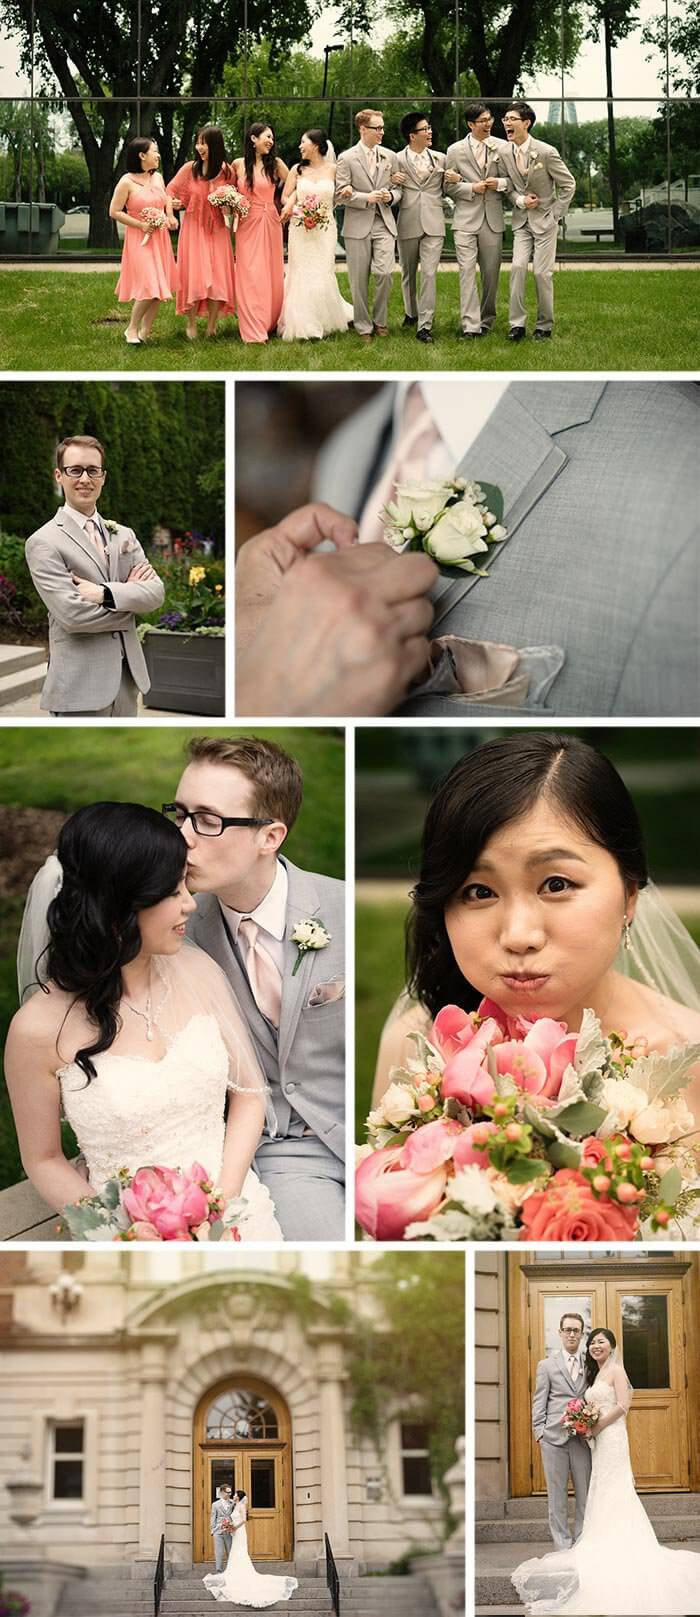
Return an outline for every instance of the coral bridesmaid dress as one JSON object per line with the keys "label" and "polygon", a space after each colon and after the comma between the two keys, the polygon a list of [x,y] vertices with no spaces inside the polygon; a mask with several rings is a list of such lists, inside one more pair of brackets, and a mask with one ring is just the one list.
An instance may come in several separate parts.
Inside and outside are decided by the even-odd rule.
{"label": "coral bridesmaid dress", "polygon": [[[120,274],[116,288],[116,298],[122,302],[157,299],[163,301],[171,299],[176,284],[177,272],[170,232],[165,223],[161,228],[154,230],[146,242],[143,233],[125,226]],[[134,184],[128,195],[125,211],[133,217],[140,217],[145,208],[156,209],[165,214],[165,189],[150,181],[144,185]]]}
{"label": "coral bridesmaid dress", "polygon": [[283,233],[274,199],[275,189],[273,181],[254,173],[252,196],[247,187],[243,165],[239,162],[236,166],[238,188],[250,205],[249,215],[239,220],[236,238],[236,278],[239,328],[243,342],[264,343],[276,328],[282,309],[284,285]]}
{"label": "coral bridesmaid dress", "polygon": [[221,305],[220,314],[227,315],[235,313],[234,259],[230,231],[221,209],[210,204],[208,200],[210,193],[231,182],[227,173],[222,172],[214,178],[195,177],[191,161],[180,169],[167,186],[168,193],[185,203],[185,212],[181,219],[178,253],[177,314],[183,314],[194,308],[200,316],[208,313],[208,299]]}

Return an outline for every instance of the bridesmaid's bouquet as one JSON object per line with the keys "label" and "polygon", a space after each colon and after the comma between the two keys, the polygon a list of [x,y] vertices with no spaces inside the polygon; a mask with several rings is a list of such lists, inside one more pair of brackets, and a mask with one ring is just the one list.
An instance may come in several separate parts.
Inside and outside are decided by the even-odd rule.
{"label": "bridesmaid's bouquet", "polygon": [[582,1397],[569,1400],[561,1420],[562,1426],[572,1435],[588,1437],[592,1431],[599,1418],[599,1411]]}
{"label": "bridesmaid's bouquet", "polygon": [[239,218],[245,218],[250,210],[250,203],[234,185],[226,184],[209,193],[208,200],[210,205],[216,209],[221,209],[228,224],[237,223]]}
{"label": "bridesmaid's bouquet", "polygon": [[292,211],[292,221],[297,227],[310,231],[316,229],[326,229],[330,222],[330,215],[328,207],[315,193],[306,193],[301,199],[296,202]]}
{"label": "bridesmaid's bouquet", "polygon": [[203,1167],[196,1163],[186,1172],[158,1166],[140,1168],[132,1176],[125,1168],[106,1183],[102,1191],[63,1208],[63,1219],[72,1239],[94,1241],[238,1241],[242,1239],[238,1225],[247,1205],[245,1198],[235,1198],[227,1203],[220,1188],[216,1187]]}
{"label": "bridesmaid's bouquet", "polygon": [[148,230],[143,233],[141,244],[142,247],[149,243],[154,232],[164,227],[165,223],[165,215],[162,209],[151,207],[147,207],[141,210],[141,217],[148,226]]}
{"label": "bridesmaid's bouquet", "polygon": [[643,1039],[632,1043],[616,1032],[605,1038],[595,1013],[585,1010],[578,1035],[556,1020],[511,1018],[488,999],[473,1014],[451,1005],[439,1010],[428,1036],[411,1033],[415,1056],[391,1071],[389,1087],[367,1119],[367,1144],[360,1149],[356,1178],[356,1214],[361,1227],[375,1239],[585,1241],[641,1240],[644,1222],[655,1233],[666,1230],[674,1218],[700,1216],[700,1189],[693,1189],[700,1151],[687,1142],[697,1127],[681,1093],[700,1054],[700,1044],[651,1054]]}

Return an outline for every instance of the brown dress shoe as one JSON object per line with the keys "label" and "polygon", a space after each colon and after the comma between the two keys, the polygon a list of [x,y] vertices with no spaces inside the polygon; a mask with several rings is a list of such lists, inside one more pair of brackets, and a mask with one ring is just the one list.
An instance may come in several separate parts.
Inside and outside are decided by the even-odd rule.
{"label": "brown dress shoe", "polygon": [[375,325],[374,332],[377,336],[382,337],[386,337],[389,335],[389,331],[387,327]]}

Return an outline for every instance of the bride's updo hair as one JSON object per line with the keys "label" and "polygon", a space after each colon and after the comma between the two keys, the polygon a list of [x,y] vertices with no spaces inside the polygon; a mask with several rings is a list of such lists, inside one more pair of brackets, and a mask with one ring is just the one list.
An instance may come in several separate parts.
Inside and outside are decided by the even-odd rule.
{"label": "bride's updo hair", "polygon": [[409,991],[434,1017],[443,1005],[456,1004],[467,1010],[475,1010],[482,996],[463,976],[453,955],[444,920],[444,910],[474,866],[487,843],[501,828],[527,814],[540,798],[546,798],[595,843],[607,850],[616,862],[627,893],[645,886],[649,878],[642,830],[632,799],[614,765],[599,750],[573,735],[526,731],[491,740],[463,757],[440,782],[428,810],[423,833],[420,872],[413,894],[413,909],[407,924],[407,982]]}
{"label": "bride's updo hair", "polygon": [[44,975],[83,1002],[99,1033],[94,1043],[78,1051],[74,1059],[89,1080],[97,1075],[92,1057],[111,1047],[122,1023],[117,1010],[122,996],[121,968],[137,956],[142,945],[137,914],[171,896],[183,878],[187,849],[182,833],[162,815],[144,805],[100,802],[79,809],[63,824],[56,849],[63,873],[62,886],[48,908],[49,941]]}
{"label": "bride's updo hair", "polygon": [[606,1338],[614,1352],[617,1346],[617,1341],[612,1331],[605,1327],[591,1329],[587,1339],[584,1366],[586,1385],[590,1386],[598,1375],[599,1367],[590,1354],[590,1342],[600,1334]]}
{"label": "bride's updo hair", "polygon": [[[328,151],[329,145],[328,138],[324,131],[320,129],[308,129],[303,132],[308,140],[309,139],[318,150],[322,158],[325,157]],[[311,161],[307,158],[301,158],[297,166],[300,173]]]}

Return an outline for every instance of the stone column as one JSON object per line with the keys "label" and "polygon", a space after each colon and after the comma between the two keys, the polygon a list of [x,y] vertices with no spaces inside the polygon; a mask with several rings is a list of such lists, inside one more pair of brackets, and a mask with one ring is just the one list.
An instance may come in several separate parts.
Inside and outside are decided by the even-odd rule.
{"label": "stone column", "polygon": [[165,1531],[165,1383],[166,1378],[165,1345],[160,1341],[143,1341],[141,1347],[141,1361],[140,1376],[142,1392],[141,1405],[139,1515],[139,1544],[137,1561],[156,1561],[159,1549],[161,1536]]}
{"label": "stone column", "polygon": [[[341,1333],[335,1328],[318,1327],[309,1333],[317,1343],[316,1374],[319,1382],[322,1528],[328,1535],[340,1575],[350,1572],[353,1558],[350,1549],[348,1522],[348,1491],[346,1438],[343,1396],[343,1384],[347,1377]],[[323,1547],[322,1560],[326,1556]]]}

